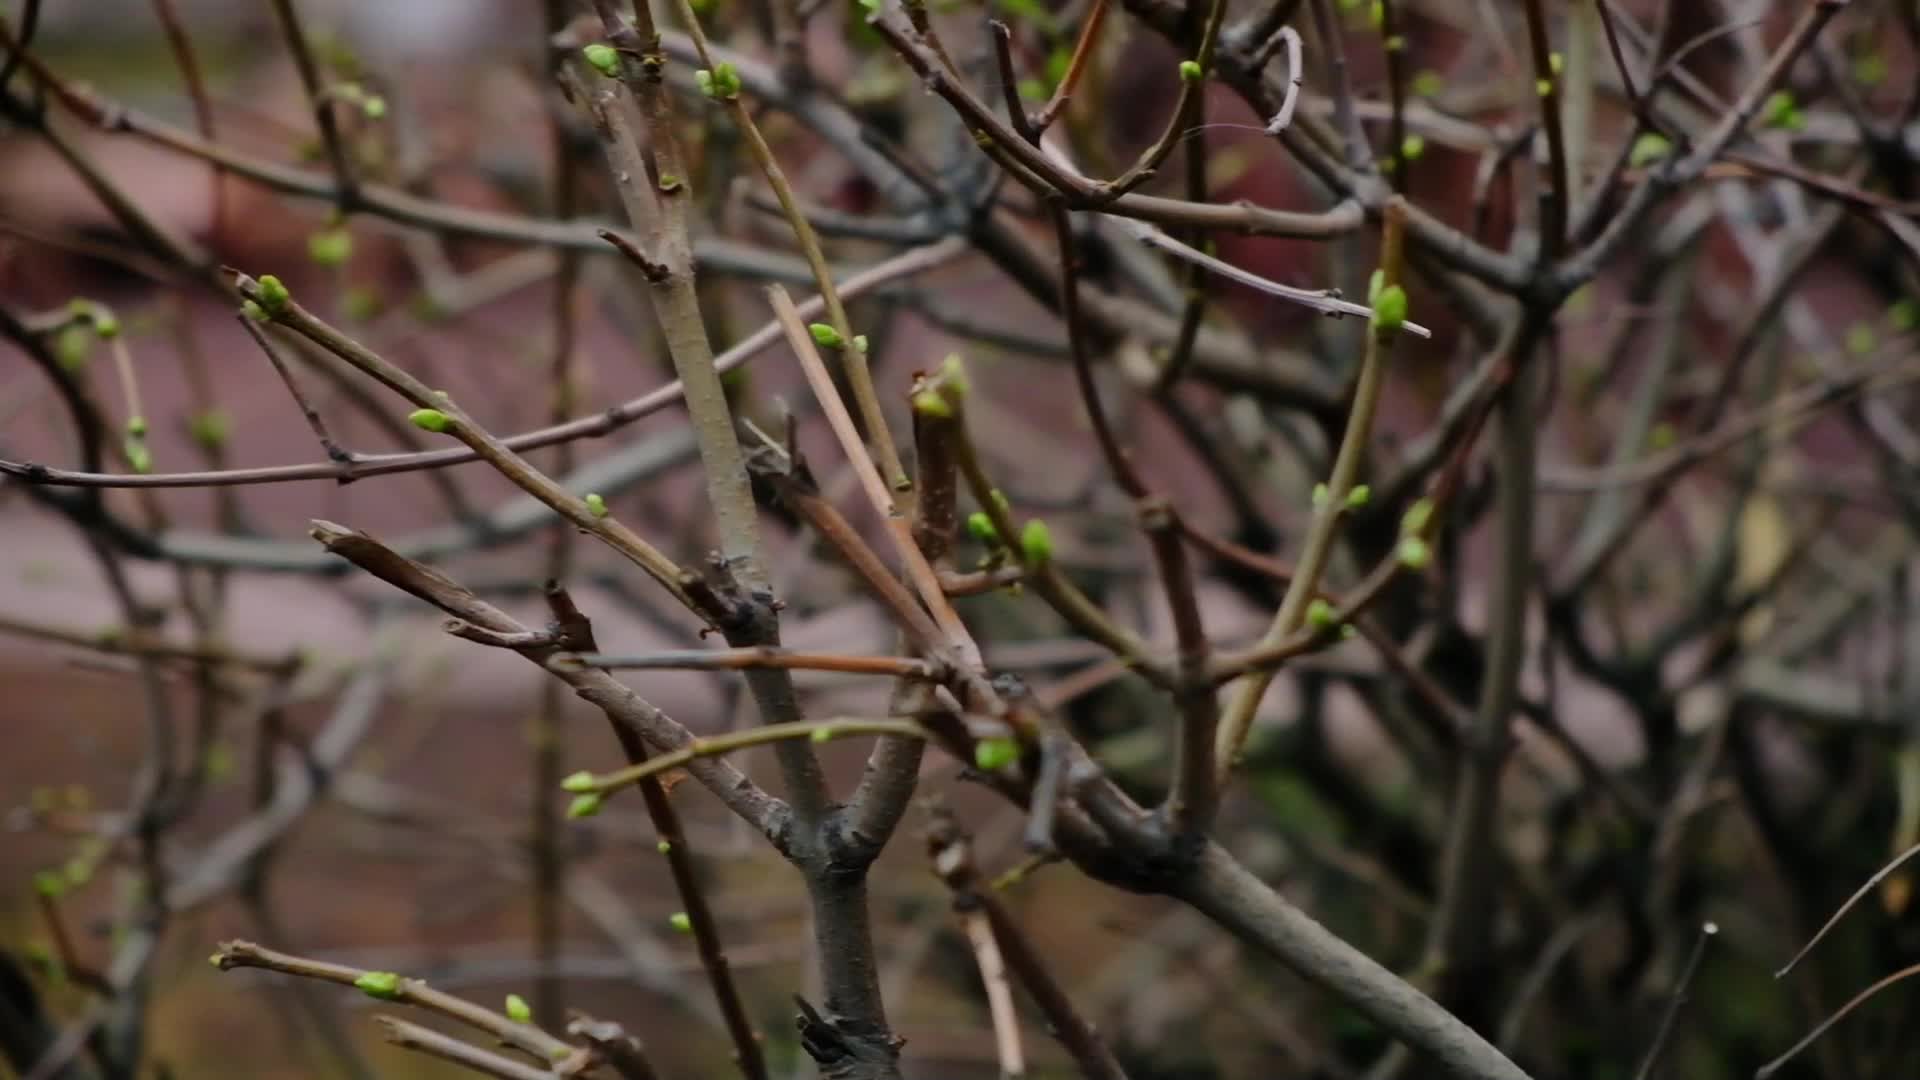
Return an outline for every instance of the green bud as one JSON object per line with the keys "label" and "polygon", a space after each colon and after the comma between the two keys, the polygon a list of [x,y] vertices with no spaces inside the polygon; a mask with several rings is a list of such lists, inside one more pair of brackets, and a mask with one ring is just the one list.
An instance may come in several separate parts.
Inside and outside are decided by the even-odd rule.
{"label": "green bud", "polygon": [[346,263],[352,253],[352,236],[345,228],[336,228],[313,233],[308,240],[309,257],[317,264],[326,267],[339,267]]}
{"label": "green bud", "polygon": [[364,973],[354,981],[354,986],[369,996],[381,1000],[396,1000],[400,995],[400,978],[396,973],[374,971]]}
{"label": "green bud", "polygon": [[1376,268],[1370,275],[1367,294],[1368,304],[1372,305],[1376,302],[1385,284],[1385,277],[1383,269]]}
{"label": "green bud", "polygon": [[1675,443],[1678,436],[1674,427],[1670,422],[1662,421],[1654,425],[1648,432],[1648,442],[1649,448],[1658,451],[1668,449]]}
{"label": "green bud", "polygon": [[1871,323],[1859,322],[1850,327],[1845,336],[1845,342],[1848,352],[1856,356],[1862,356],[1872,353],[1877,345],[1877,337]]}
{"label": "green bud", "polygon": [[664,839],[657,842],[656,847],[656,851],[663,856],[669,854],[672,850],[672,846],[669,841]]}
{"label": "green bud", "polygon": [[1385,19],[1385,12],[1382,0],[1373,0],[1370,5],[1368,18],[1369,24],[1373,29],[1378,30],[1383,27]]}
{"label": "green bud", "polygon": [[1190,83],[1199,83],[1204,77],[1204,71],[1198,62],[1191,60],[1184,60],[1179,63],[1179,74],[1182,81]]}
{"label": "green bud", "polygon": [[612,78],[617,77],[619,70],[619,56],[614,48],[603,43],[593,43],[582,48],[582,56],[592,67],[605,77]]}
{"label": "green bud", "polygon": [[912,395],[912,407],[918,414],[937,419],[950,419],[953,415],[952,407],[943,396],[936,392],[928,390],[924,390]]}
{"label": "green bud", "polygon": [[812,730],[809,735],[810,741],[814,743],[825,743],[833,740],[835,736],[832,727],[822,726]]}
{"label": "green bud", "polygon": [[1330,498],[1330,491],[1325,482],[1316,483],[1311,493],[1311,505],[1317,509],[1325,506]]}
{"label": "green bud", "polygon": [[93,334],[85,325],[73,324],[62,329],[54,339],[54,351],[60,369],[68,373],[76,373],[83,370],[90,358],[95,338]]}
{"label": "green bud", "polygon": [[828,324],[816,322],[809,324],[808,329],[815,343],[822,348],[837,349],[843,348],[845,343],[844,339],[834,327]]}
{"label": "green bud", "polygon": [[603,496],[597,493],[588,493],[583,500],[589,512],[596,518],[603,518],[607,516],[608,509]]}
{"label": "green bud", "polygon": [[1371,490],[1368,485],[1361,484],[1355,486],[1348,491],[1346,501],[1346,508],[1351,511],[1363,508],[1370,502]]}
{"label": "green bud", "polygon": [[362,103],[363,114],[367,119],[377,121],[383,119],[387,113],[387,103],[384,97],[377,95],[369,95]]}
{"label": "green bud", "polygon": [[857,352],[864,355],[868,352],[869,346],[869,339],[867,335],[861,334],[855,336],[853,340],[854,347]]}
{"label": "green bud", "polygon": [[126,423],[126,430],[128,435],[135,438],[141,438],[148,434],[148,424],[144,417],[136,415],[129,418]]}
{"label": "green bud", "polygon": [[290,293],[277,276],[269,274],[260,276],[257,283],[258,305],[268,316],[278,316],[290,301]]}
{"label": "green bud", "polygon": [[1444,89],[1444,81],[1442,76],[1437,72],[1430,69],[1423,69],[1415,74],[1411,82],[1411,88],[1416,96],[1430,98],[1438,95]]}
{"label": "green bud", "polygon": [[560,786],[564,791],[575,794],[583,794],[593,792],[598,785],[592,772],[581,770],[569,775],[563,779]]}
{"label": "green bud", "polygon": [[250,320],[257,323],[266,323],[270,318],[266,311],[256,302],[250,299],[243,301],[241,308],[243,314]]}
{"label": "green bud", "polygon": [[217,449],[225,445],[230,436],[231,424],[230,418],[224,410],[212,409],[195,414],[189,421],[188,427],[189,435],[197,445],[207,449]]}
{"label": "green bud", "polygon": [[1557,76],[1563,73],[1565,64],[1565,60],[1564,55],[1556,51],[1549,54],[1549,66],[1552,73]]}
{"label": "green bud", "polygon": [[1896,333],[1908,333],[1920,326],[1920,304],[1911,299],[1903,298],[1890,305],[1886,313],[1886,318],[1889,325]]}
{"label": "green bud", "polygon": [[942,390],[952,400],[963,401],[970,391],[970,382],[963,359],[956,353],[948,355],[943,361],[939,374]]}
{"label": "green bud", "polygon": [[514,993],[506,994],[504,1011],[508,1018],[518,1023],[529,1023],[532,1018],[532,1011],[526,1000],[519,995]]}
{"label": "green bud", "polygon": [[596,815],[603,806],[604,798],[600,793],[588,792],[576,796],[570,803],[567,809],[566,814],[569,819],[580,819]]}
{"label": "green bud", "polygon": [[408,417],[411,423],[424,430],[436,433],[444,433],[452,426],[452,418],[439,409],[422,408],[411,412]]}
{"label": "green bud", "polygon": [[728,62],[722,62],[715,65],[711,72],[715,90],[722,99],[731,100],[738,97],[742,84],[735,66]]}
{"label": "green bud", "polygon": [[1417,134],[1410,134],[1403,139],[1401,150],[1402,157],[1409,162],[1418,160],[1424,155],[1425,141],[1423,137]]}
{"label": "green bud", "polygon": [[1402,539],[1397,549],[1397,557],[1400,564],[1409,569],[1418,571],[1427,567],[1431,561],[1431,549],[1425,541],[1416,536],[1407,536]]}
{"label": "green bud", "polygon": [[52,870],[40,870],[33,875],[33,885],[37,894],[48,899],[57,899],[65,893],[67,886],[66,878],[59,872]]}
{"label": "green bud", "polygon": [[1804,121],[1791,90],[1782,89],[1774,92],[1766,99],[1762,106],[1762,113],[1768,126],[1787,129],[1796,129],[1803,125]]}
{"label": "green bud", "polygon": [[1022,531],[1021,544],[1024,559],[1028,564],[1037,565],[1049,562],[1053,556],[1053,546],[1048,526],[1042,520],[1034,519],[1027,522]]}
{"label": "green bud", "polygon": [[998,542],[998,535],[992,520],[985,511],[971,512],[966,520],[967,530],[972,537],[980,542],[991,546]]}
{"label": "green bud", "polygon": [[123,447],[129,466],[135,473],[144,474],[152,472],[153,462],[151,452],[141,437],[129,434],[126,439]]}
{"label": "green bud", "polygon": [[683,934],[692,933],[692,924],[689,916],[685,911],[670,914],[668,921],[671,927],[678,932]]}
{"label": "green bud", "polygon": [[1665,136],[1656,132],[1646,132],[1637,137],[1630,151],[1629,158],[1630,165],[1636,168],[1644,168],[1669,156],[1673,149],[1671,141]]}
{"label": "green bud", "polygon": [[974,750],[974,763],[980,770],[989,772],[1001,770],[1019,759],[1019,745],[1011,738],[998,737],[982,739],[976,742]]}
{"label": "green bud", "polygon": [[112,340],[120,335],[121,324],[116,315],[104,307],[96,307],[92,320],[95,333],[103,340]]}
{"label": "green bud", "polygon": [[1316,598],[1310,602],[1305,617],[1307,624],[1317,630],[1323,630],[1331,627],[1336,624],[1337,618],[1333,606],[1323,598]]}
{"label": "green bud", "polygon": [[1407,536],[1417,535],[1424,532],[1430,521],[1434,508],[1433,503],[1428,498],[1421,498],[1412,503],[1403,516],[1401,524],[1401,534]]}
{"label": "green bud", "polygon": [[1403,327],[1407,316],[1408,302],[1404,289],[1398,285],[1390,285],[1382,289],[1374,300],[1373,324],[1376,330],[1383,332],[1396,332]]}
{"label": "green bud", "polygon": [[1543,78],[1536,80],[1535,87],[1537,95],[1542,98],[1546,98],[1552,95],[1553,91],[1553,84],[1551,79]]}

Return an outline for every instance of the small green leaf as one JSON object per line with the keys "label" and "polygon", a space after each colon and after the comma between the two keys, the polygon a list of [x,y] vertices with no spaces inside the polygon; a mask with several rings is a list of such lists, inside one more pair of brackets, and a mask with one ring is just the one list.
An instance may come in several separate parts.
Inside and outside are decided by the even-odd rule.
{"label": "small green leaf", "polygon": [[347,263],[352,251],[352,236],[345,228],[335,228],[313,233],[308,240],[309,257],[317,264],[324,267],[338,267]]}
{"label": "small green leaf", "polygon": [[605,798],[599,793],[590,792],[577,795],[570,803],[566,812],[568,819],[581,819],[596,815],[602,808]]}
{"label": "small green leaf", "polygon": [[243,301],[241,308],[243,314],[250,320],[257,323],[263,323],[268,321],[270,317],[264,308],[251,299]]}
{"label": "small green leaf", "polygon": [[124,442],[124,450],[130,467],[135,473],[146,474],[152,472],[153,462],[151,452],[141,437],[129,435]]}
{"label": "small green leaf", "polygon": [[260,277],[257,284],[258,305],[268,316],[277,316],[284,311],[290,300],[290,293],[277,276],[268,274]]}
{"label": "small green leaf", "polygon": [[1027,522],[1022,531],[1021,538],[1021,547],[1025,561],[1030,565],[1044,564],[1051,561],[1053,554],[1053,546],[1049,529],[1043,520],[1034,519]]}
{"label": "small green leaf", "polygon": [[381,1000],[396,1000],[400,995],[400,977],[394,972],[369,971],[363,974],[354,981],[354,986],[369,996]]}
{"label": "small green leaf", "polygon": [[409,413],[409,421],[423,430],[436,433],[444,433],[452,426],[452,419],[444,412],[438,409],[420,408]]}
{"label": "small green leaf", "polygon": [[69,373],[76,373],[84,369],[90,358],[95,339],[94,334],[87,326],[75,323],[66,327],[55,337],[54,348],[56,359],[62,371]]}
{"label": "small green leaf", "polygon": [[188,428],[190,436],[197,445],[207,449],[218,449],[226,444],[230,436],[231,424],[229,414],[219,408],[198,412],[189,421]]}
{"label": "small green leaf", "polygon": [[1804,127],[1804,116],[1791,91],[1784,89],[1773,92],[1762,105],[1762,114],[1767,125],[1773,128],[1791,131],[1798,131]]}
{"label": "small green leaf", "polygon": [[1434,508],[1433,503],[1428,498],[1421,498],[1412,503],[1403,516],[1401,523],[1401,534],[1408,536],[1417,535],[1424,532],[1431,519]]}
{"label": "small green leaf", "polygon": [[737,98],[742,87],[741,80],[734,65],[729,62],[720,62],[712,69],[715,87],[721,97],[728,100]]}
{"label": "small green leaf", "polygon": [[687,934],[692,932],[692,924],[689,916],[685,911],[672,913],[668,920],[671,927],[679,933]]}
{"label": "small green leaf", "polygon": [[824,348],[839,349],[844,347],[845,341],[841,334],[832,326],[825,323],[816,322],[809,324],[808,329],[816,345]]}
{"label": "small green leaf", "polygon": [[991,517],[984,511],[973,511],[965,521],[969,534],[982,543],[991,546],[998,543],[998,535]]}
{"label": "small green leaf", "polygon": [[1912,299],[1903,298],[1890,305],[1886,313],[1887,322],[1894,332],[1902,334],[1908,333],[1920,326],[1920,304]]}
{"label": "small green leaf", "polygon": [[1630,151],[1629,158],[1630,165],[1636,168],[1644,168],[1669,156],[1673,149],[1671,141],[1665,136],[1657,132],[1646,132],[1637,137]]}
{"label": "small green leaf", "polygon": [[1011,738],[1000,737],[982,739],[976,742],[974,752],[975,765],[982,771],[997,771],[1017,761],[1019,754],[1018,744]]}
{"label": "small green leaf", "polygon": [[1384,287],[1374,300],[1373,323],[1376,330],[1383,332],[1397,332],[1404,326],[1408,311],[1408,302],[1404,289],[1397,284]]}
{"label": "small green leaf", "polygon": [[1310,602],[1305,617],[1307,624],[1317,630],[1322,630],[1335,626],[1337,619],[1333,606],[1323,598],[1315,598]]}
{"label": "small green leaf", "polygon": [[583,58],[596,70],[605,77],[614,78],[619,74],[619,56],[614,48],[603,43],[594,43],[585,46],[582,50]]}
{"label": "small green leaf", "polygon": [[1425,568],[1431,563],[1431,549],[1425,541],[1416,536],[1406,536],[1401,540],[1396,553],[1399,563],[1406,568],[1417,571]]}
{"label": "small green leaf", "polygon": [[532,1018],[532,1011],[526,1000],[519,995],[514,993],[506,994],[504,1011],[508,1018],[518,1023],[530,1023]]}
{"label": "small green leaf", "polygon": [[575,794],[583,794],[593,792],[598,785],[594,776],[590,771],[582,770],[571,774],[562,780],[561,785],[562,790]]}
{"label": "small green leaf", "polygon": [[1873,352],[1877,346],[1877,336],[1871,324],[1863,321],[1852,325],[1848,330],[1845,337],[1845,344],[1848,352],[1856,356],[1864,356]]}
{"label": "small green leaf", "polygon": [[1371,492],[1370,486],[1361,483],[1349,490],[1346,500],[1346,507],[1350,510],[1358,510],[1365,507],[1370,500]]}
{"label": "small green leaf", "polygon": [[604,497],[597,493],[588,493],[583,500],[590,514],[596,518],[603,518],[607,516],[608,510]]}

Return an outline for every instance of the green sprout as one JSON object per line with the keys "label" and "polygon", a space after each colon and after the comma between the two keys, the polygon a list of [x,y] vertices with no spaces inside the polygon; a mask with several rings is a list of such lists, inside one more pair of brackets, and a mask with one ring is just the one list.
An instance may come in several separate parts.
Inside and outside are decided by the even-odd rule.
{"label": "green sprout", "polygon": [[1665,136],[1656,132],[1646,132],[1637,137],[1630,151],[1629,164],[1636,168],[1644,168],[1669,156],[1673,149],[1671,141]]}
{"label": "green sprout", "polygon": [[383,971],[371,971],[363,974],[354,980],[354,986],[369,996],[381,1000],[391,1001],[399,998],[401,978],[397,973]]}
{"label": "green sprout", "polygon": [[1401,541],[1395,553],[1401,566],[1416,571],[1426,568],[1431,562],[1431,549],[1427,542],[1417,536],[1406,536]]}
{"label": "green sprout", "polygon": [[411,411],[408,418],[411,423],[424,430],[436,433],[445,433],[452,425],[452,418],[440,409],[422,408]]}
{"label": "green sprout", "polygon": [[1027,521],[1022,531],[1021,542],[1022,553],[1026,562],[1031,565],[1038,565],[1050,562],[1053,556],[1053,545],[1049,529],[1045,522],[1038,519]]}
{"label": "green sprout", "polygon": [[571,774],[562,780],[560,785],[563,791],[575,794],[584,794],[593,792],[597,786],[597,782],[592,772],[582,770]]}
{"label": "green sprout", "polygon": [[602,495],[590,492],[584,497],[583,501],[591,515],[596,518],[605,518],[608,514],[608,508]]}
{"label": "green sprout", "polygon": [[268,316],[277,316],[283,312],[290,301],[290,292],[276,275],[267,274],[260,277],[257,283],[258,305]]}
{"label": "green sprout", "polygon": [[594,816],[602,809],[604,797],[596,792],[589,792],[576,796],[569,804],[566,814],[569,819],[581,819]]}
{"label": "green sprout", "polygon": [[816,345],[823,348],[834,349],[842,349],[845,345],[845,340],[838,330],[830,324],[817,322],[809,324],[808,329]]}
{"label": "green sprout", "polygon": [[1179,74],[1182,81],[1190,83],[1200,83],[1204,77],[1204,70],[1198,62],[1191,60],[1182,60],[1178,66]]}
{"label": "green sprout", "polygon": [[588,64],[604,76],[610,78],[617,77],[619,70],[619,56],[614,48],[603,43],[594,43],[585,46],[582,50],[582,55]]}
{"label": "green sprout", "polygon": [[683,934],[692,933],[692,924],[689,914],[681,910],[670,915],[668,921],[671,927],[678,932]]}
{"label": "green sprout", "polygon": [[974,754],[975,764],[980,770],[990,772],[1002,769],[1015,762],[1019,756],[1019,746],[1012,738],[998,737],[982,739],[975,743]]}
{"label": "green sprout", "polygon": [[1395,332],[1402,328],[1407,318],[1408,302],[1404,289],[1397,284],[1384,287],[1373,301],[1373,327],[1381,332]]}
{"label": "green sprout", "polygon": [[529,1023],[532,1019],[532,1011],[526,1000],[516,993],[508,993],[505,998],[504,1011],[508,1018],[518,1023]]}

